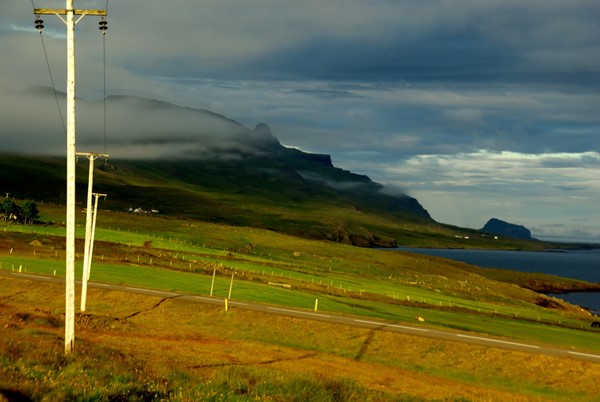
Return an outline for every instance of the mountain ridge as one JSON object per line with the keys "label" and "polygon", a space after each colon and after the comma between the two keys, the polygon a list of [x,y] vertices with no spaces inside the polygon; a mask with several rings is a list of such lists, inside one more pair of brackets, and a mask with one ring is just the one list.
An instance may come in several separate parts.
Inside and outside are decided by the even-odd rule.
{"label": "mountain ridge", "polygon": [[[98,103],[78,102],[84,118],[80,149],[97,149],[102,145],[107,146],[110,159],[96,165],[94,191],[110,194],[104,208],[123,210],[139,208],[143,210],[159,210],[168,217],[185,216],[236,225],[258,226],[311,238],[320,238],[358,245],[391,247],[396,245],[395,235],[351,216],[361,214],[390,215],[385,219],[398,219],[403,221],[434,222],[417,200],[405,194],[387,194],[383,185],[372,181],[368,176],[351,172],[334,166],[330,155],[309,153],[282,145],[266,123],[259,123],[252,129],[224,116],[204,110],[178,106],[167,102],[139,97],[113,95],[107,98],[108,107],[119,111],[109,141],[103,145],[86,137],[85,118]],[[64,204],[65,195],[64,172],[64,157],[9,154],[2,158],[1,190],[19,198]],[[86,198],[87,166],[78,162],[77,183],[77,201]],[[55,96],[51,91],[38,88],[29,92],[29,96]],[[312,216],[306,211],[315,211]]]}
{"label": "mountain ridge", "polygon": [[[113,124],[112,130],[120,138],[104,145],[110,150],[111,159],[129,160],[137,158],[135,152],[123,156],[121,149],[131,147],[161,149],[160,153],[138,158],[144,160],[174,160],[181,166],[180,160],[186,160],[198,166],[198,160],[226,160],[246,171],[253,165],[262,165],[262,170],[254,167],[263,173],[270,171],[294,180],[322,184],[338,192],[360,198],[366,196],[379,205],[387,204],[392,211],[403,209],[414,212],[421,218],[431,219],[429,213],[413,198],[405,194],[392,195],[381,191],[386,187],[373,181],[367,176],[334,167],[330,155],[309,153],[282,145],[266,123],[259,123],[251,129],[228,117],[208,110],[182,106],[160,100],[128,95],[111,95],[106,98],[107,106],[121,113],[130,113],[126,119],[115,118],[119,124]],[[144,130],[146,120],[153,122],[168,120],[166,125],[158,127],[158,131],[150,132]],[[26,92],[48,97],[55,95],[50,88],[34,87]],[[90,111],[84,109],[91,104],[81,100],[84,110],[84,119]],[[166,149],[170,147],[177,151],[175,157]],[[83,138],[84,147],[91,144],[88,138]],[[245,166],[239,161],[250,161]]]}
{"label": "mountain ridge", "polygon": [[[82,135],[78,135],[78,151],[106,149],[111,159],[97,163],[93,191],[109,194],[100,208],[122,211],[133,209],[161,211],[161,215],[175,218],[179,216],[233,225],[254,226],[303,237],[330,240],[367,247],[396,247],[400,238],[403,245],[425,244],[442,247],[485,247],[472,240],[466,246],[455,235],[455,228],[435,222],[417,199],[373,181],[368,176],[335,167],[330,155],[309,153],[282,145],[266,123],[259,123],[252,129],[222,115],[205,110],[179,106],[164,101],[121,95],[111,95],[107,100],[111,118],[109,139],[103,143],[97,126],[89,126],[88,119],[93,112],[101,115],[101,102],[78,102],[82,117],[78,122]],[[56,203],[65,203],[65,156],[43,156],[43,152],[23,154],[7,153],[0,159],[0,191],[10,193],[13,197]],[[80,161],[77,174],[77,199],[80,206],[86,197],[88,166]],[[44,138],[60,138],[60,147],[43,147],[64,150],[64,132],[44,132]],[[31,96],[54,97],[52,91],[37,89]]]}

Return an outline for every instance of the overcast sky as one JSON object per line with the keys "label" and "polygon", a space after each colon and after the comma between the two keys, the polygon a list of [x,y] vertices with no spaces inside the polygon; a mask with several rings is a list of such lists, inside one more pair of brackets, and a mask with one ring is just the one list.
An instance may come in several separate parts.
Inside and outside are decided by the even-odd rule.
{"label": "overcast sky", "polygon": [[[264,121],[282,144],[310,152],[330,154],[336,166],[369,176],[372,180],[402,189],[419,200],[436,221],[480,229],[491,216],[529,227],[535,237],[570,236],[600,240],[600,2],[595,0],[304,0],[109,0],[106,45],[107,94],[136,95],[214,111],[251,128]],[[51,85],[39,35],[34,28],[31,0],[0,0],[0,136],[0,149],[9,150],[38,143],[46,147],[63,144],[65,138],[10,136],[35,119],[52,133],[60,123],[53,104],[19,103],[15,94],[33,85]],[[86,17],[77,24],[77,96],[91,102],[103,99],[102,39],[98,29],[98,17]],[[45,16],[44,38],[56,87],[65,91],[65,26],[56,16]],[[33,0],[35,8],[64,8],[65,0]],[[104,8],[107,0],[75,1],[75,8]],[[123,133],[108,131],[109,142]]]}

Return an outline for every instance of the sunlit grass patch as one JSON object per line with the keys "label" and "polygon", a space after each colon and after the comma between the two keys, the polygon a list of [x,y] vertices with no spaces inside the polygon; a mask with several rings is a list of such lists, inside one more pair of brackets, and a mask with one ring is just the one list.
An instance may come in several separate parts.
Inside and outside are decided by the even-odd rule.
{"label": "sunlit grass patch", "polygon": [[[99,290],[85,314],[77,313],[75,355],[65,358],[62,348],[62,328],[48,324],[54,319],[61,322],[62,315],[52,311],[64,302],[61,284],[0,278],[0,326],[4,327],[0,341],[0,389],[13,389],[34,400],[52,399],[101,400],[121,399],[132,400],[164,399],[169,400],[298,400],[314,394],[323,401],[344,400],[476,400],[536,400],[593,400],[599,390],[597,380],[600,368],[597,364],[413,336],[248,311],[235,308],[226,313],[221,306],[194,303],[187,300]],[[37,300],[48,298],[41,311]]]}

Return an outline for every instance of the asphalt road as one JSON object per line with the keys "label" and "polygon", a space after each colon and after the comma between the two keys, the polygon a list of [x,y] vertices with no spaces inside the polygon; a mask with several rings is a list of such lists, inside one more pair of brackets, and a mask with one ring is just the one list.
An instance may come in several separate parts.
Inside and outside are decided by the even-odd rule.
{"label": "asphalt road", "polygon": [[[431,328],[423,325],[399,324],[385,321],[324,312],[315,312],[306,310],[230,300],[228,302],[229,307],[243,308],[249,310],[332,323],[399,333],[409,335],[425,337],[505,349],[559,357],[566,357],[590,362],[600,363],[600,354],[517,341],[512,339],[506,339],[471,333]],[[91,282],[88,282],[88,287],[93,288],[141,294],[158,297],[169,298],[176,298],[196,302],[220,305],[224,305],[225,300],[218,298],[185,294],[120,285]],[[0,271],[1,276],[51,282],[64,283],[64,278],[3,271]],[[600,343],[600,332],[598,336]]]}

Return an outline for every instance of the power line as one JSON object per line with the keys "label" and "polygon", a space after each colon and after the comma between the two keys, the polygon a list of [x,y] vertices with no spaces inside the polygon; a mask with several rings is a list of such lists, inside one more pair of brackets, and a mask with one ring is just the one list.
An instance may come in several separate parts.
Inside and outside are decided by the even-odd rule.
{"label": "power line", "polygon": [[[105,19],[103,18],[100,23],[100,29],[102,33],[103,43],[103,125],[104,147],[104,153],[107,154],[107,103],[106,80],[106,32],[107,28]],[[105,0],[105,10],[106,16],[108,13],[108,0]]]}
{"label": "power line", "polygon": [[[46,65],[50,80],[57,109],[62,126],[66,135],[67,130],[65,120],[61,109],[55,84],[43,35],[43,21],[38,17],[36,20],[36,28],[38,28]],[[103,19],[104,23],[99,26],[102,33],[103,43],[103,131],[104,153],[107,153],[107,105],[106,74],[106,23]],[[105,1],[105,12],[108,13],[108,0]],[[30,0],[33,10],[37,9],[35,8],[34,0]]]}
{"label": "power line", "polygon": [[[106,81],[106,34],[105,36],[106,30],[102,30],[103,46],[103,124],[104,146],[104,153],[107,154],[107,104]],[[108,4],[108,0],[106,0],[106,6],[105,11],[107,11]]]}
{"label": "power line", "polygon": [[[40,35],[41,42],[45,59],[48,72],[58,112],[63,129],[66,135],[67,130],[63,115],[61,110],[57,92],[54,82],[53,76],[45,44],[44,38],[42,32],[43,25],[43,21],[38,17],[36,21],[36,28],[38,28]],[[33,9],[35,10],[34,0],[31,0],[31,4]]]}

